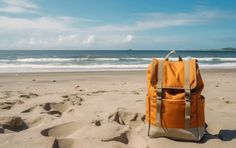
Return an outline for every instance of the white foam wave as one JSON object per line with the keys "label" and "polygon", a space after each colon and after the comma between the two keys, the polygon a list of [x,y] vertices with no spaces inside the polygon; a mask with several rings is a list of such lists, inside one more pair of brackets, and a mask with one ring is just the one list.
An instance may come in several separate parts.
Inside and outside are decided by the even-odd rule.
{"label": "white foam wave", "polygon": [[[202,57],[204,58],[198,57],[185,57],[182,59],[186,60],[193,59],[197,59],[199,61],[210,61],[208,62],[213,61],[220,61],[225,62],[223,61],[227,62],[232,61],[236,61],[236,58],[232,58],[218,57]],[[150,60],[153,58],[141,58],[144,60]],[[172,60],[178,60],[178,58],[174,57],[176,58],[169,58]],[[165,58],[157,58],[162,60]]]}
{"label": "white foam wave", "polygon": [[200,64],[200,68],[209,69],[217,68],[221,69],[222,67],[222,69],[227,68],[236,68],[236,63],[225,63],[211,64],[204,64],[200,63],[199,66]]}
{"label": "white foam wave", "polygon": [[0,62],[9,62],[13,60],[10,60],[0,59]]}
{"label": "white foam wave", "polygon": [[[0,61],[1,63],[6,62],[22,62],[26,63],[41,62],[62,62],[79,61],[121,61],[125,60],[129,61],[150,61],[153,59],[151,58],[134,57],[126,58],[100,58],[86,57],[82,57],[80,58],[19,58],[15,60],[4,59],[0,59]],[[235,61],[236,63],[236,58],[231,58],[213,57],[185,57],[182,59],[186,60],[192,58],[196,59],[201,62],[201,61],[204,62],[204,61],[207,62],[215,61],[228,62]],[[171,58],[171,60],[178,60],[178,58],[174,57],[176,58]],[[162,60],[165,58],[157,58]]]}
{"label": "white foam wave", "polygon": [[22,62],[61,62],[68,61],[72,61],[75,59],[71,58],[21,58],[23,59],[18,59],[15,61]]}
{"label": "white foam wave", "polygon": [[96,61],[119,61],[121,59],[117,58],[92,58]]}
{"label": "white foam wave", "polygon": [[221,62],[226,61],[226,62],[229,61],[236,61],[236,58],[229,58],[215,57],[206,57],[202,58],[194,57],[193,58],[198,60],[199,61],[223,61]]}
{"label": "white foam wave", "polygon": [[[134,70],[144,70],[147,68],[148,64],[134,64],[130,65],[124,64],[115,65],[111,64],[105,64],[97,65],[99,64],[93,65],[62,65],[44,64],[0,64],[0,73],[17,72],[53,72],[72,71],[104,71],[102,70],[108,71],[113,70],[118,71],[123,70],[127,71]],[[229,63],[209,64],[203,64],[201,63],[199,64],[201,69],[219,69],[236,68],[236,63]]]}
{"label": "white foam wave", "polygon": [[147,67],[147,64],[128,65],[122,64],[124,65],[114,65],[110,64],[94,65],[55,65],[49,64],[45,65],[35,64],[21,64],[17,65],[13,64],[0,64],[0,68],[32,68],[39,69],[41,68],[52,69],[50,68],[55,69],[59,68],[68,69],[74,68],[83,69],[89,69],[94,68],[92,69],[107,68],[132,68],[130,69],[135,68],[142,68]]}

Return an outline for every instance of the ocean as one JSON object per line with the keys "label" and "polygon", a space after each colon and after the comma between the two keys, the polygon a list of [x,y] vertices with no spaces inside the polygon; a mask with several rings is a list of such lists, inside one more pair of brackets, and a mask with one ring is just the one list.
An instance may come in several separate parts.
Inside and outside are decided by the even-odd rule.
{"label": "ocean", "polygon": [[[32,72],[50,72],[85,71],[120,71],[139,70],[143,70],[147,68],[148,63],[150,63],[153,57],[160,58],[164,58],[168,51],[140,51],[118,50],[114,51],[104,50],[83,51],[79,50],[0,50],[0,73],[9,73]],[[200,50],[198,51],[177,51],[177,54],[185,59],[193,58],[197,59],[201,69],[219,69],[236,68],[236,51],[223,51],[225,50],[207,51]],[[177,60],[176,56],[173,60]]]}

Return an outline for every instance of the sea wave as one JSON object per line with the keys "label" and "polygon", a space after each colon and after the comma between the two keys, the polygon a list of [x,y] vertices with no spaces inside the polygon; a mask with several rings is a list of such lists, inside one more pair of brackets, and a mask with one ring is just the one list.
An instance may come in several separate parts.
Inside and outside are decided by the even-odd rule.
{"label": "sea wave", "polygon": [[236,68],[236,63],[225,63],[211,64],[203,64],[201,63],[199,64],[200,68],[207,69],[212,69],[216,68],[219,69],[232,68]]}
{"label": "sea wave", "polygon": [[[145,70],[150,62],[151,62],[152,58],[146,57],[89,57],[64,58],[57,57],[57,58],[52,57],[50,58],[17,58],[12,60],[10,59],[0,59],[0,73],[5,72],[15,72],[19,71],[24,72],[32,72],[48,71],[46,72],[55,71],[84,71],[115,70]],[[199,61],[200,68],[205,69],[213,69],[217,68],[219,69],[230,68],[236,68],[236,58],[232,57],[185,57],[182,59],[186,59],[195,58]],[[172,58],[172,60],[178,60],[178,58]],[[157,58],[160,59],[165,59],[163,58]]]}
{"label": "sea wave", "polygon": [[236,58],[229,58],[215,57],[209,57],[205,58],[194,58],[197,59],[199,61],[236,61]]}
{"label": "sea wave", "polygon": [[[108,58],[96,58],[86,57],[83,57],[79,58],[20,58],[11,60],[7,59],[0,59],[0,62],[22,62],[26,63],[37,62],[62,62],[79,61],[125,61],[150,61],[154,58],[146,58],[138,57],[120,58],[112,58],[114,57]],[[215,57],[185,57],[182,59],[187,60],[191,58],[196,59],[199,61],[207,61],[205,62],[218,61],[226,62],[233,61],[231,62],[235,61],[236,63],[236,58]],[[178,58],[171,58],[171,60],[178,60]],[[165,59],[163,58],[157,58],[163,60]]]}
{"label": "sea wave", "polygon": [[[61,64],[0,64],[0,68],[37,68],[54,68],[54,69],[58,68],[62,68],[66,69],[67,68],[77,68],[88,69],[93,68],[97,69],[102,68],[145,68],[149,65],[147,64],[93,64],[85,65],[69,64],[65,65]],[[236,63],[232,63],[228,62],[228,63],[208,64],[210,63],[199,63],[200,67],[236,67]]]}
{"label": "sea wave", "polygon": [[19,58],[21,59],[16,59],[16,61],[21,62],[52,62],[50,61],[55,62],[61,62],[68,61],[72,61],[75,59],[71,58]]}
{"label": "sea wave", "polygon": [[92,69],[109,68],[143,68],[147,67],[147,64],[142,64],[128,65],[124,64],[118,65],[107,64],[97,65],[99,64],[93,65],[60,65],[46,64],[48,65],[43,64],[39,65],[41,64],[16,64],[18,65],[12,64],[0,64],[0,68],[28,68],[41,69],[39,68],[58,69],[56,68],[62,69],[60,68],[67,69],[75,68],[80,69],[90,69],[94,68]]}

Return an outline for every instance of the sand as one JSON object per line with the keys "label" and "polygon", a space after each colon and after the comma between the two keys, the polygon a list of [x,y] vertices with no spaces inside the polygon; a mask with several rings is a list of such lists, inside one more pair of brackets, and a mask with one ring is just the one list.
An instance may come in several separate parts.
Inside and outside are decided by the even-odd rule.
{"label": "sand", "polygon": [[144,121],[146,86],[144,71],[128,72],[89,72],[67,73],[35,73],[13,74],[0,74],[0,147],[9,148],[25,148],[29,147],[52,148],[94,148],[126,147],[141,148],[165,148],[174,147],[178,148],[191,147],[216,147],[214,148],[236,147],[236,70],[204,70],[202,74],[205,85],[203,93],[206,99],[206,111],[207,135],[199,142],[192,142],[176,141],[166,138],[158,138],[152,139],[147,136],[147,132]]}

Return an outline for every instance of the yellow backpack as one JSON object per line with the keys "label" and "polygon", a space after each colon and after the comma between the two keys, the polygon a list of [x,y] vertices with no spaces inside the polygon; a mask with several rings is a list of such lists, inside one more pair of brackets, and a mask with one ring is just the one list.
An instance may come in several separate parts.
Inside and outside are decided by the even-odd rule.
{"label": "yellow backpack", "polygon": [[201,93],[204,86],[200,73],[199,66],[198,68],[197,60],[191,59],[183,61],[180,56],[178,61],[169,61],[168,59],[170,54],[174,53],[176,51],[171,51],[164,60],[153,59],[151,63],[149,64],[146,75],[147,81],[146,111],[145,119],[148,126],[148,135],[151,137],[168,137],[174,139],[180,140],[184,140],[199,141],[203,136],[205,132],[204,104],[205,100]]}

